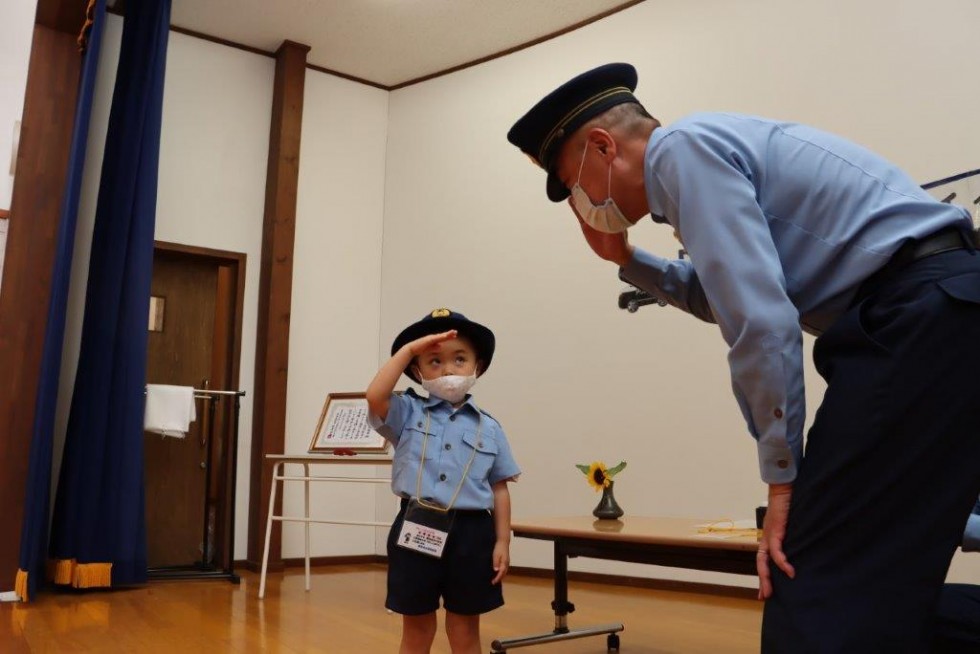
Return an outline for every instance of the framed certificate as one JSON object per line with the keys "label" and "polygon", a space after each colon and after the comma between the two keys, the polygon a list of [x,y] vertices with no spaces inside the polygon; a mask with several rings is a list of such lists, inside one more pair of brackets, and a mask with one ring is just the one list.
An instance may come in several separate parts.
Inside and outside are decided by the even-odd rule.
{"label": "framed certificate", "polygon": [[332,393],[328,394],[309,449],[309,453],[336,453],[346,451],[379,454],[388,454],[389,443],[368,424],[368,406],[365,393]]}

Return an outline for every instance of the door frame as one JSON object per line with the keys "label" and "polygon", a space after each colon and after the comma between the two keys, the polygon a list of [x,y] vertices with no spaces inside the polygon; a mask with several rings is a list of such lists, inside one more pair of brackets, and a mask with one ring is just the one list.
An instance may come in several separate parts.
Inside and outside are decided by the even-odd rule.
{"label": "door frame", "polygon": [[[240,373],[246,262],[246,254],[242,253],[164,241],[154,241],[154,254],[159,253],[173,254],[230,267],[232,280],[235,286],[232,293],[233,308],[231,312],[232,324],[231,335],[232,341],[230,366],[228,372],[228,388],[214,390],[240,390]],[[220,527],[223,546],[222,559],[233,549],[236,538],[234,527],[236,520],[237,506],[230,502],[225,509],[229,515],[220,521]],[[235,452],[226,452],[224,464],[227,468],[225,478],[228,482],[222,482],[226,490],[237,497],[238,475],[232,464],[238,460],[239,434],[231,434],[236,448]],[[235,562],[229,558],[220,562],[224,570],[231,570]],[[236,421],[228,425],[230,431],[235,428]],[[209,493],[210,489],[205,488],[205,492]]]}
{"label": "door frame", "polygon": [[235,252],[163,241],[154,241],[154,254],[158,251],[162,252],[186,255],[194,258],[232,266],[234,270],[233,275],[235,282],[233,317],[233,344],[229,381],[231,388],[226,390],[239,390],[239,377],[241,357],[241,345],[245,280],[246,254]]}

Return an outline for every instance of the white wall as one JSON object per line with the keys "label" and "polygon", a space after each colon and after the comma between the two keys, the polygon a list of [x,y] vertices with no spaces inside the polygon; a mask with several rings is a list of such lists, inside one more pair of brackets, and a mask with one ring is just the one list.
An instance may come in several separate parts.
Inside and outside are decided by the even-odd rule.
{"label": "white wall", "polygon": [[[364,391],[377,366],[381,276],[381,249],[388,106],[387,92],[308,69],[306,78],[295,242],[285,451],[292,453],[306,453],[328,392]],[[315,516],[348,521],[373,521],[376,485],[359,483],[313,483],[312,504]],[[313,556],[371,554],[374,550],[374,529],[360,526],[313,525]],[[284,525],[283,557],[303,556],[303,527],[295,523]],[[385,476],[388,472],[360,466],[330,466],[313,470],[321,475]],[[287,515],[302,515],[302,484],[288,483],[283,505]]]}
{"label": "white wall", "polygon": [[4,0],[0,9],[0,209],[10,208],[13,180],[10,171],[15,125],[21,118],[23,107],[37,0]]}
{"label": "white wall", "polygon": [[[249,394],[242,403],[240,427],[235,552],[242,559],[246,553],[249,471],[259,269],[274,64],[275,60],[172,32],[169,43],[163,113],[155,239],[245,253],[247,257],[239,386]],[[93,111],[75,250],[63,362],[57,437],[63,441],[68,405],[76,371],[89,255],[104,144],[123,23],[116,15],[108,15]],[[55,478],[59,469],[60,445],[56,450]]]}
{"label": "white wall", "polygon": [[156,239],[243,253],[247,254],[239,387],[248,394],[242,403],[239,428],[235,557],[244,559],[246,551],[256,332],[268,144],[275,60],[171,32],[168,53],[162,127]]}
{"label": "white wall", "polygon": [[[498,351],[492,368],[476,387],[476,396],[504,425],[525,475],[512,489],[515,516],[520,518],[589,512],[597,499],[572,464],[601,459],[612,465],[624,458],[630,465],[616,482],[616,495],[628,514],[749,518],[766,491],[758,476],[755,449],[731,394],[724,345],[716,330],[672,309],[648,308],[633,316],[616,309],[615,297],[621,286],[611,265],[596,259],[582,242],[570,210],[545,200],[543,174],[504,139],[510,124],[547,91],[581,71],[609,61],[630,61],[640,70],[638,97],[665,123],[697,110],[730,110],[806,122],[845,135],[888,156],[923,182],[979,166],[980,136],[973,120],[979,92],[966,83],[980,54],[973,27],[980,19],[980,4],[967,0],[786,2],[782,0],[660,0],[643,3],[577,31],[518,53],[390,94],[385,206],[380,357],[397,331],[435,306],[450,306],[488,324],[498,335]],[[575,560],[573,568],[754,586],[754,578]],[[667,255],[678,248],[669,231],[647,222],[630,231],[632,241]],[[512,546],[513,565],[550,566],[549,546],[518,539]],[[806,371],[810,417],[824,390],[808,360]],[[980,560],[955,564],[954,577],[980,581]]]}

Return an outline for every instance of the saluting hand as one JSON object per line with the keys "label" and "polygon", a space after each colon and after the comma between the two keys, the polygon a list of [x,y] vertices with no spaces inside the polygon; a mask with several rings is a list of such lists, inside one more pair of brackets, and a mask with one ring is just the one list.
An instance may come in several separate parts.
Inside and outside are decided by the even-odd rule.
{"label": "saluting hand", "polygon": [[632,247],[628,242],[626,232],[612,234],[601,232],[586,224],[578,214],[570,199],[568,203],[576,217],[586,241],[590,247],[600,258],[614,263],[623,268],[633,257]]}
{"label": "saluting hand", "polygon": [[424,353],[432,347],[440,343],[457,337],[457,330],[450,330],[437,334],[426,335],[408,343],[404,347],[408,349],[409,353],[414,357],[418,356]]}

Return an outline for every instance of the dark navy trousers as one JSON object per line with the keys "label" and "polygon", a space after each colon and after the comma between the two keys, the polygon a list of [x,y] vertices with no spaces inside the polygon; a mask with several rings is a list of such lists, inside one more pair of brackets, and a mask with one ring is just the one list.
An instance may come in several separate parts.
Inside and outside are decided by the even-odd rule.
{"label": "dark navy trousers", "polygon": [[815,342],[814,363],[829,386],[807,437],[805,453],[794,487],[784,548],[797,576],[791,580],[772,564],[774,595],[765,604],[761,650],[767,654],[929,652],[934,634],[936,607],[950,561],[980,490],[980,253],[958,249],[919,260],[861,292],[849,310]]}
{"label": "dark navy trousers", "polygon": [[980,651],[980,586],[969,584],[946,584],[943,588],[938,605],[932,651],[933,654],[975,654]]}

